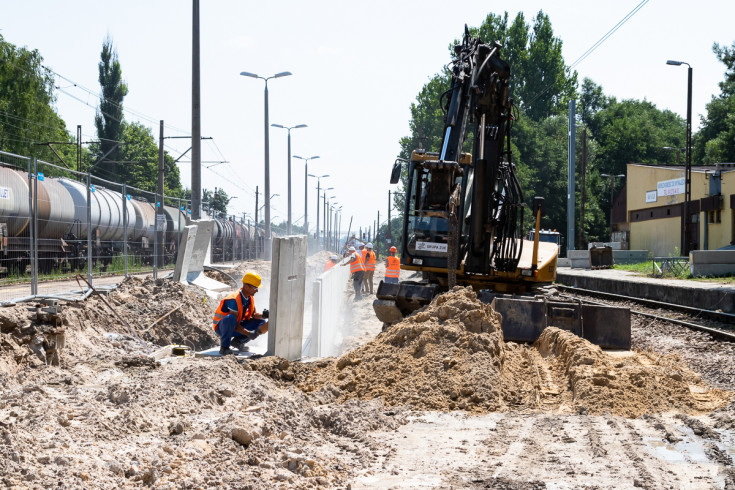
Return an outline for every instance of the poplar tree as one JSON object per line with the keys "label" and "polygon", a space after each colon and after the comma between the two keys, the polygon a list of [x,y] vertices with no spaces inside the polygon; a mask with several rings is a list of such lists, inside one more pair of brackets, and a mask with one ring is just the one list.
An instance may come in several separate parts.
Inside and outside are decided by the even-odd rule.
{"label": "poplar tree", "polygon": [[97,160],[104,158],[93,172],[106,180],[117,181],[118,175],[116,162],[120,160],[120,147],[112,148],[122,141],[123,99],[128,94],[128,87],[122,79],[122,72],[117,53],[113,46],[112,40],[108,35],[102,44],[101,59],[98,65],[101,90],[100,104],[95,117],[95,122],[98,138],[100,142],[98,146]]}

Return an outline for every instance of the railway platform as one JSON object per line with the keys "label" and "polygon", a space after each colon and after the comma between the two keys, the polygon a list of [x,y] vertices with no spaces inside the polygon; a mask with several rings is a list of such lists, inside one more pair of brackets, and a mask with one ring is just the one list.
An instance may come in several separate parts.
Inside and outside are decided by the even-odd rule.
{"label": "railway platform", "polygon": [[647,299],[697,308],[712,310],[718,310],[728,313],[735,313],[735,286],[727,283],[714,280],[690,280],[655,278],[627,271],[612,269],[605,269],[595,270],[565,267],[560,267],[557,271],[556,283],[579,288]]}

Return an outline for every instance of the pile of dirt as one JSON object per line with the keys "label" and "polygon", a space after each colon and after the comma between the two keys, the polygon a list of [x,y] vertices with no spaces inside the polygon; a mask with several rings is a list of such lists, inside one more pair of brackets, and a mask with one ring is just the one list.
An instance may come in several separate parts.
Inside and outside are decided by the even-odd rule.
{"label": "pile of dirt", "polygon": [[307,393],[329,393],[339,401],[381,399],[387,406],[403,406],[419,410],[449,411],[458,409],[474,413],[482,413],[512,409],[531,412],[609,414],[629,417],[675,410],[690,414],[709,412],[727,404],[733,393],[708,387],[675,356],[660,356],[649,353],[607,353],[589,342],[569,332],[552,327],[546,329],[536,344],[532,346],[503,341],[499,314],[488,305],[479,301],[471,288],[456,287],[452,291],[436,297],[431,304],[383,332],[371,341],[336,359],[327,359],[311,363],[290,363],[277,358],[264,358],[251,363],[252,368],[278,381],[294,384]]}
{"label": "pile of dirt", "polygon": [[161,346],[172,344],[188,345],[197,351],[217,344],[219,340],[211,328],[212,314],[217,305],[201,291],[167,279],[154,279],[150,276],[143,278],[131,276],[123,280],[104,300],[95,294],[83,302],[73,303],[64,308],[66,322],[80,326],[91,323],[105,326],[105,332],[134,336],[137,334],[142,340]]}
{"label": "pile of dirt", "polygon": [[558,378],[567,379],[572,392],[575,405],[580,411],[596,415],[607,413],[629,417],[637,417],[643,414],[673,411],[692,414],[710,412],[727,404],[732,397],[731,392],[709,387],[675,355],[660,355],[650,351],[619,357],[604,352],[597,346],[569,332],[554,328],[546,328],[535,345],[541,355],[549,361]]}
{"label": "pile of dirt", "polygon": [[500,410],[519,403],[523,390],[517,387],[523,384],[522,375],[504,368],[505,353],[500,326],[500,316],[490,306],[480,302],[471,288],[457,288],[434,299],[431,304],[400,323],[393,326],[369,343],[352,351],[336,360],[305,364],[288,363],[285,367],[277,358],[262,359],[252,363],[253,368],[275,378],[286,381],[293,379],[299,388],[310,393],[323,391],[331,393],[341,402],[353,399],[381,398],[387,406],[408,406],[415,409],[436,410],[460,409],[472,412],[483,412]]}

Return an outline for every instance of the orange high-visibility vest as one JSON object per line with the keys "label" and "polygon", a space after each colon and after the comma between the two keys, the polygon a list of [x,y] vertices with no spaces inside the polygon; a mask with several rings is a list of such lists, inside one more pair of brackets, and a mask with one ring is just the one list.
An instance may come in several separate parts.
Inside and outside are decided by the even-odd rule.
{"label": "orange high-visibility vest", "polygon": [[330,260],[325,264],[324,272],[325,272],[332,268],[335,264]]}
{"label": "orange high-visibility vest", "polygon": [[242,321],[250,319],[255,311],[254,300],[253,296],[249,296],[249,306],[246,312],[243,307],[241,290],[232,293],[223,299],[214,314],[213,323],[213,328],[215,331],[222,318],[232,313],[232,311],[224,312],[223,310],[225,302],[231,299],[235,299],[237,303],[237,325],[239,325]]}
{"label": "orange high-visibility vest", "polygon": [[363,260],[357,252],[352,253],[356,259],[356,260],[352,261],[350,265],[350,273],[354,273],[360,271],[364,271],[365,269],[363,264]]}
{"label": "orange high-visibility vest", "polygon": [[388,256],[386,259],[388,263],[385,274],[386,279],[389,277],[394,278],[399,278],[400,270],[400,261],[398,257],[394,256]]}
{"label": "orange high-visibility vest", "polygon": [[367,250],[368,249],[364,248],[360,251],[361,253],[363,264],[366,262],[366,258]]}
{"label": "orange high-visibility vest", "polygon": [[365,269],[369,271],[374,271],[376,266],[376,256],[375,252],[372,251],[368,251],[365,257]]}

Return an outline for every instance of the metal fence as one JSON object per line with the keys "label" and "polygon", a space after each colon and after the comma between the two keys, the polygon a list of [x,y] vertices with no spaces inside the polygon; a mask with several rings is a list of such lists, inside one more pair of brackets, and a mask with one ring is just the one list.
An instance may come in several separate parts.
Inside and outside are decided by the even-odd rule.
{"label": "metal fence", "polygon": [[181,232],[186,223],[189,201],[166,196],[161,200],[153,193],[106,180],[29,157],[0,152],[0,303],[30,296],[60,295],[71,291],[70,282],[79,273],[89,282],[105,283],[101,278],[136,273],[151,273],[157,276],[158,270],[173,268]]}

